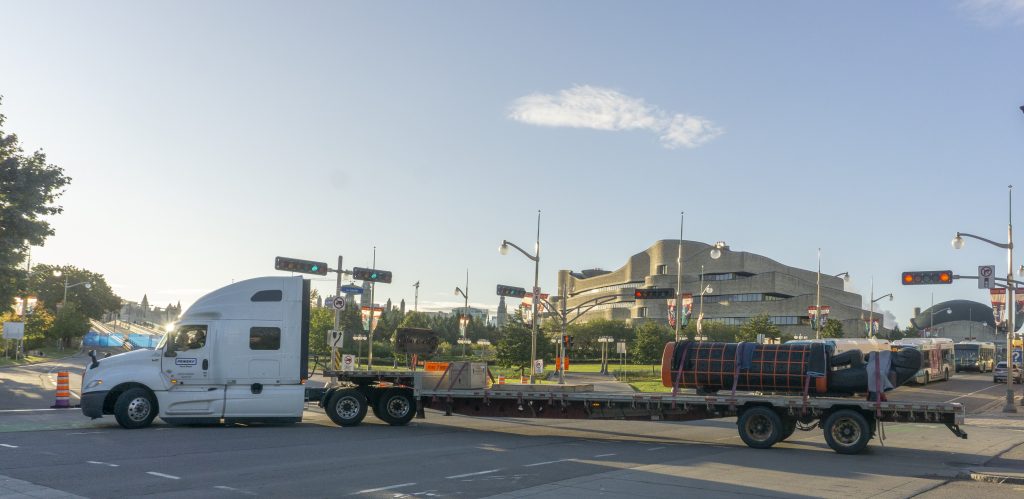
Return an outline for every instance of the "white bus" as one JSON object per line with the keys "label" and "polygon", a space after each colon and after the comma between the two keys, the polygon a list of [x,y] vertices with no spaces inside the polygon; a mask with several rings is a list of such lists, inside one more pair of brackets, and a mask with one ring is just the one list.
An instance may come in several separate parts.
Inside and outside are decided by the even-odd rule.
{"label": "white bus", "polygon": [[901,340],[895,340],[891,342],[892,351],[897,351],[902,348],[914,348],[920,351],[922,355],[922,367],[915,379],[919,384],[926,384],[933,380],[949,380],[956,371],[954,344],[952,340],[947,338],[906,338]]}
{"label": "white bus", "polygon": [[869,352],[890,350],[891,346],[889,341],[884,339],[862,338],[825,338],[823,339],[791,340],[786,342],[786,344],[799,344],[822,343],[832,346],[833,355],[841,354],[847,351],[856,349],[861,351],[866,356]]}
{"label": "white bus", "polygon": [[965,371],[990,372],[994,369],[996,353],[996,347],[993,342],[963,341],[955,344],[956,372]]}

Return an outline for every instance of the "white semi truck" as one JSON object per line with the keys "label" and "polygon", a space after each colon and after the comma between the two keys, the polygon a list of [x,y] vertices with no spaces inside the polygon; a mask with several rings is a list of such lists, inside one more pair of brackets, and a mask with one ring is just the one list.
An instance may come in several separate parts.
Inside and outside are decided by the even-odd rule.
{"label": "white semi truck", "polygon": [[789,437],[796,429],[809,430],[821,426],[826,441],[837,453],[859,453],[875,435],[880,422],[895,422],[944,424],[958,437],[967,438],[959,426],[964,420],[964,407],[958,403],[864,401],[859,399],[755,394],[609,393],[555,385],[488,385],[473,364],[459,363],[443,373],[396,371],[324,372],[331,381],[325,388],[308,389],[309,281],[298,277],[262,277],[234,283],[203,296],[181,316],[176,326],[154,350],[137,350],[98,360],[94,355],[83,376],[81,407],[83,414],[94,419],[113,414],[122,428],[146,428],[157,416],[171,424],[211,424],[241,422],[300,422],[307,401],[317,402],[336,425],[358,426],[369,410],[390,425],[403,426],[416,416],[424,417],[424,408],[475,416],[577,419],[618,419],[682,421],[736,416],[741,439],[750,447],[767,448]]}

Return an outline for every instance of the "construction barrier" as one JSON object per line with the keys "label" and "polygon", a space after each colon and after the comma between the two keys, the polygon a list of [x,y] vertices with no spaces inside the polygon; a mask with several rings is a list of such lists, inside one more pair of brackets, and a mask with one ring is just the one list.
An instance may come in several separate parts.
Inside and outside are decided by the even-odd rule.
{"label": "construction barrier", "polygon": [[56,399],[53,408],[70,408],[70,403],[69,399],[70,395],[69,378],[69,373],[66,371],[61,371],[57,373],[56,394]]}
{"label": "construction barrier", "polygon": [[529,377],[527,376],[521,376],[521,380],[520,383],[523,384],[528,384],[529,382]]}
{"label": "construction barrier", "polygon": [[504,385],[506,383],[506,379],[505,376],[499,376],[498,379],[497,383],[500,385]]}

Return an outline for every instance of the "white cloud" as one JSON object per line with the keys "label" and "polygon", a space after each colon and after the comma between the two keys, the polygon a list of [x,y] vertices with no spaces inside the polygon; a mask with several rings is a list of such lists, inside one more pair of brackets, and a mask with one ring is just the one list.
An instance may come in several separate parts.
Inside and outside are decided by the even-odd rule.
{"label": "white cloud", "polygon": [[962,0],[959,5],[963,9],[970,12],[973,17],[980,22],[987,24],[996,25],[1004,23],[1008,23],[1018,25],[1024,25],[1024,0]]}
{"label": "white cloud", "polygon": [[509,117],[517,121],[538,126],[585,128],[610,131],[629,130],[646,130],[656,133],[665,147],[672,149],[681,147],[695,148],[721,135],[724,131],[708,119],[697,116],[682,114],[670,114],[654,106],[648,105],[643,99],[627,96],[615,90],[584,85],[578,86],[552,94],[535,93],[516,99],[511,106]]}

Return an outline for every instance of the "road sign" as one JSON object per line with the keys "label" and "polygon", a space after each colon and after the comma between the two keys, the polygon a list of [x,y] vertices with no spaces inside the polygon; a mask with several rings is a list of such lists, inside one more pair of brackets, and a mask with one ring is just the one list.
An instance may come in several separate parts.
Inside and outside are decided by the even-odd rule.
{"label": "road sign", "polygon": [[534,368],[534,373],[537,374],[543,374],[544,370],[544,362],[542,359],[538,359],[535,361]]}
{"label": "road sign", "polygon": [[341,370],[344,371],[350,372],[355,370],[355,356],[350,354],[346,354],[342,356],[341,366]]}
{"label": "road sign", "polygon": [[333,308],[340,311],[345,310],[346,306],[346,301],[344,296],[335,296],[333,302]]}
{"label": "road sign", "polygon": [[346,294],[362,294],[365,289],[360,286],[352,285],[344,285],[340,288],[340,292]]}
{"label": "road sign", "polygon": [[8,339],[23,339],[24,335],[24,322],[3,322],[3,338]]}
{"label": "road sign", "polygon": [[616,353],[619,354],[626,354],[626,342],[622,341],[621,341],[616,344]]}
{"label": "road sign", "polygon": [[994,277],[995,275],[995,265],[982,265],[978,267],[978,289],[994,289],[996,285]]}
{"label": "road sign", "polygon": [[1012,362],[1018,364],[1022,363],[1022,358],[1024,358],[1024,356],[1022,356],[1022,350],[1014,350],[1013,353],[1012,358]]}
{"label": "road sign", "polygon": [[336,348],[341,346],[343,336],[339,330],[328,330],[327,339],[328,347],[332,347]]}

